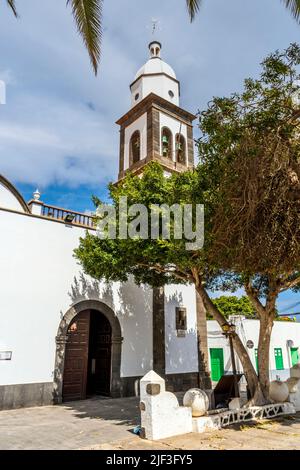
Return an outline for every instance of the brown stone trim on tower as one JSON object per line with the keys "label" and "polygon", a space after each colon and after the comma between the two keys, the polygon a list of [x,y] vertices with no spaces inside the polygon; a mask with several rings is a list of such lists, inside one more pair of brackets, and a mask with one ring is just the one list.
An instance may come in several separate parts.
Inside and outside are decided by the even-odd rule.
{"label": "brown stone trim on tower", "polygon": [[153,120],[153,112],[152,108],[147,111],[147,155],[151,155],[153,152],[153,124],[152,126]]}
{"label": "brown stone trim on tower", "polygon": [[165,375],[165,318],[164,297],[165,299],[164,291],[164,287],[154,288],[153,291],[153,370],[160,375],[164,377]]}
{"label": "brown stone trim on tower", "polygon": [[194,146],[193,131],[193,127],[191,126],[187,126],[187,143],[188,161],[188,165],[189,167],[193,167],[194,165]]}
{"label": "brown stone trim on tower", "polygon": [[121,126],[123,125],[128,126],[133,122],[141,115],[146,112],[151,106],[156,105],[158,108],[159,106],[164,113],[168,112],[180,118],[182,121],[191,125],[191,124],[196,117],[195,115],[179,107],[159,96],[153,93],[152,92],[136,105],[132,108],[115,123]]}
{"label": "brown stone trim on tower", "polygon": [[159,163],[166,172],[173,173],[173,172],[178,173],[183,172],[188,170],[187,166],[176,162],[174,162],[167,158],[163,158],[158,154],[154,154],[153,156],[147,157],[134,164],[128,170],[119,173],[118,178],[119,181],[114,184],[118,184],[125,176],[129,172],[135,175],[141,174],[144,170],[146,165],[152,161],[155,161]]}
{"label": "brown stone trim on tower", "polygon": [[125,129],[123,126],[120,130],[120,144],[119,163],[119,173],[120,173],[125,170],[124,169],[125,145]]}
{"label": "brown stone trim on tower", "polygon": [[147,115],[147,158],[151,158],[155,153],[159,154],[160,150],[160,116],[158,110],[152,108],[148,110]]}
{"label": "brown stone trim on tower", "polygon": [[198,356],[198,367],[199,371],[198,378],[198,387],[202,389],[211,389],[211,382],[209,370],[208,353],[207,331],[207,327],[206,312],[204,305],[200,296],[196,290],[196,304],[197,326],[197,334]]}

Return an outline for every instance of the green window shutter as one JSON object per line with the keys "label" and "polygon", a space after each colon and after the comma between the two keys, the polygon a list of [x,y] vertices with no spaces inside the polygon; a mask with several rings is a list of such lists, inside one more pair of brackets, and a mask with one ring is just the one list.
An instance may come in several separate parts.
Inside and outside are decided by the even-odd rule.
{"label": "green window shutter", "polygon": [[256,370],[258,374],[258,351],[257,347],[254,351],[255,357]]}
{"label": "green window shutter", "polygon": [[284,369],[282,353],[282,349],[280,348],[274,348],[275,359],[276,369],[277,370],[282,370]]}
{"label": "green window shutter", "polygon": [[292,365],[293,367],[294,365],[299,363],[299,354],[298,347],[292,347],[294,348],[290,348],[291,355],[291,359]]}
{"label": "green window shutter", "polygon": [[212,381],[218,381],[224,374],[224,361],[223,348],[210,348],[211,369],[211,377]]}

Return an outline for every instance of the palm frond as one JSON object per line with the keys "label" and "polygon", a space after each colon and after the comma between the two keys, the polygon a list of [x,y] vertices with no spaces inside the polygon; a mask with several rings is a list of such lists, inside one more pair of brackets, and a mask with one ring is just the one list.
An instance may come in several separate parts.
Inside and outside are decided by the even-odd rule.
{"label": "palm frond", "polygon": [[7,3],[8,5],[12,10],[16,18],[17,16],[18,18],[18,15],[15,4],[15,0],[7,0]]}
{"label": "palm frond", "polygon": [[186,0],[187,7],[189,14],[191,22],[193,21],[196,15],[200,8],[202,1],[203,0]]}
{"label": "palm frond", "polygon": [[67,0],[67,5],[71,4],[73,14],[77,27],[79,33],[82,37],[84,43],[88,51],[95,74],[96,76],[97,74],[100,58],[102,31],[102,12],[103,0]]}
{"label": "palm frond", "polygon": [[300,23],[300,0],[282,0],[286,7],[286,8],[290,10],[294,18],[295,18],[298,23]]}

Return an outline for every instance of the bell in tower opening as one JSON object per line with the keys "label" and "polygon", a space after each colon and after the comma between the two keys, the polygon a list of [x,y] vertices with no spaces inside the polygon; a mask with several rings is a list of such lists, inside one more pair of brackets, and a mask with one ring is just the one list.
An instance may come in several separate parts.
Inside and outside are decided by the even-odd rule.
{"label": "bell in tower opening", "polygon": [[131,94],[131,109],[116,122],[120,125],[120,138],[119,181],[125,176],[126,172],[141,173],[145,165],[151,161],[158,161],[163,167],[166,175],[176,172],[181,172],[194,167],[193,120],[197,117],[179,106],[180,90],[180,84],[173,69],[161,58],[162,44],[157,41],[152,41],[149,45],[150,56],[146,63],[140,68],[130,86]]}

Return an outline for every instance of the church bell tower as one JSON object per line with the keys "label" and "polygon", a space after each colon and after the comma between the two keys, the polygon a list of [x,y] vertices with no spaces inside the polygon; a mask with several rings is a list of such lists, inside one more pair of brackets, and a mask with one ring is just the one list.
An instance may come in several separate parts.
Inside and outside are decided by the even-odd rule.
{"label": "church bell tower", "polygon": [[149,44],[150,58],[138,71],[130,86],[131,94],[131,109],[116,122],[120,127],[120,151],[118,180],[122,179],[128,170],[137,174],[142,172],[145,165],[151,161],[157,161],[163,166],[166,176],[174,172],[184,171],[194,166],[193,120],[197,117],[180,107],[180,84],[173,70],[161,57],[161,45],[158,41],[154,41]]}
{"label": "church bell tower", "polygon": [[[130,86],[131,94],[131,109],[116,122],[120,127],[120,152],[118,181],[122,180],[128,171],[137,174],[141,174],[145,166],[151,161],[157,161],[162,165],[166,177],[175,172],[182,172],[194,167],[193,121],[197,117],[180,107],[180,84],[173,69],[161,58],[161,44],[157,41],[152,41],[149,45],[150,56],[147,62],[139,69]],[[211,387],[207,366],[208,362],[207,341],[206,312],[199,295],[190,286],[190,296],[196,295],[198,373],[168,374],[166,364],[166,348],[165,287],[153,288],[152,309],[153,368],[157,373],[166,378],[169,390],[179,391],[197,386],[206,389]]]}

